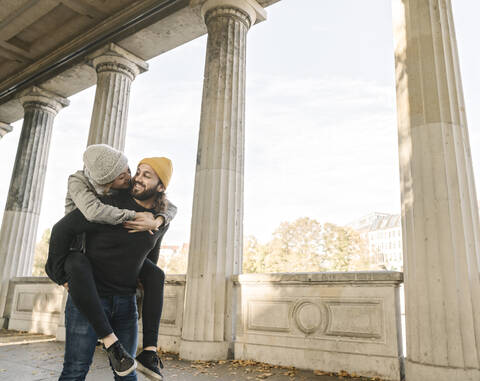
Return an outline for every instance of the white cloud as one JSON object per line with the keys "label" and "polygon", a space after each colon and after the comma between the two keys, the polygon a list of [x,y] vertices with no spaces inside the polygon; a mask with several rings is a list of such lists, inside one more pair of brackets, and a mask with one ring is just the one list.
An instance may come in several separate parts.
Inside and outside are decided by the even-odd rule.
{"label": "white cloud", "polygon": [[245,218],[245,232],[266,239],[280,221],[309,215],[321,221],[345,222],[372,210],[398,211],[399,197],[396,128],[393,88],[373,82],[346,78],[332,78],[324,77],[307,79],[270,77],[249,79],[249,83],[253,85],[248,89],[246,133]]}

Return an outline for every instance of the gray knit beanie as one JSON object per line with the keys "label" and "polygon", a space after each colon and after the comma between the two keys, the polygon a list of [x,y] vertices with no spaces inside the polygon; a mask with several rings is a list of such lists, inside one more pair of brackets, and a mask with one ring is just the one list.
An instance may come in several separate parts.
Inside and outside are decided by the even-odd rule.
{"label": "gray knit beanie", "polygon": [[90,178],[94,180],[97,183],[103,185],[111,182],[127,167],[128,163],[127,157],[120,151],[105,144],[97,144],[88,146],[84,153],[83,158],[84,164]]}

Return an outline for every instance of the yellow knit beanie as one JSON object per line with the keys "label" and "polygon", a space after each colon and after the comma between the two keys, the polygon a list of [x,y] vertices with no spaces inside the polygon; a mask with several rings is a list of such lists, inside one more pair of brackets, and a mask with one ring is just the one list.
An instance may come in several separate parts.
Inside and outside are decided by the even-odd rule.
{"label": "yellow knit beanie", "polygon": [[145,158],[141,160],[139,164],[146,164],[152,167],[155,172],[162,182],[166,190],[171,178],[173,170],[172,163],[170,159],[163,157],[154,157],[152,158]]}

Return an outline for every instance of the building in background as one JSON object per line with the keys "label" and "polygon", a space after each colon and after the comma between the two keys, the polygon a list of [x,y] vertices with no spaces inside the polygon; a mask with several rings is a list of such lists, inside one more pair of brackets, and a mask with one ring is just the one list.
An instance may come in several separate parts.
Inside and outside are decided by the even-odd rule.
{"label": "building in background", "polygon": [[358,219],[352,222],[347,225],[360,233],[362,237],[368,241],[370,262],[388,270],[394,270],[403,271],[402,233],[401,232],[401,220],[400,215],[396,215],[374,212]]}
{"label": "building in background", "polygon": [[164,270],[168,274],[185,274],[187,270],[187,260],[189,247],[189,243],[184,243],[180,245],[161,245],[160,254],[158,262],[158,266]]}

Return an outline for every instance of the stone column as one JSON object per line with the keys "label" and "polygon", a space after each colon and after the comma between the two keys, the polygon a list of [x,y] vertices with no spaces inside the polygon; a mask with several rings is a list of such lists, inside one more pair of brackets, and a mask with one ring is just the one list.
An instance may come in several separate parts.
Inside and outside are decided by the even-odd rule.
{"label": "stone column", "polygon": [[8,133],[11,132],[13,128],[9,124],[2,122],[0,122],[0,139]]}
{"label": "stone column", "polygon": [[210,0],[205,3],[202,9],[208,31],[208,35],[200,127],[197,157],[190,245],[187,276],[185,309],[180,350],[180,357],[187,359],[211,360],[226,359],[232,346],[234,301],[227,297],[228,280],[231,275],[240,273],[242,261],[244,147],[245,60],[247,31],[257,18],[266,16],[264,10],[253,1],[235,0]]}
{"label": "stone column", "polygon": [[38,221],[41,206],[53,121],[59,110],[69,104],[68,100],[45,90],[33,87],[22,94],[20,100],[24,108],[24,119],[6,205],[0,235],[0,318],[5,318],[8,313],[5,309],[9,280],[14,277],[31,275]]}
{"label": "stone column", "polygon": [[129,100],[131,83],[139,73],[145,72],[148,68],[148,64],[142,60],[127,51],[112,43],[95,53],[90,57],[92,66],[94,67],[97,73],[97,85],[87,145],[102,143],[108,144],[123,151],[125,144],[125,140]]}
{"label": "stone column", "polygon": [[407,344],[406,381],[446,381],[456,380],[469,381],[480,380],[480,344],[479,217],[457,50],[452,11],[450,0],[394,0],[394,19],[399,143],[406,306],[406,336]]}

